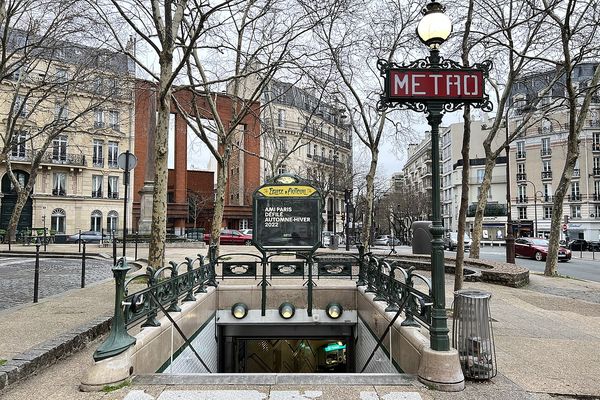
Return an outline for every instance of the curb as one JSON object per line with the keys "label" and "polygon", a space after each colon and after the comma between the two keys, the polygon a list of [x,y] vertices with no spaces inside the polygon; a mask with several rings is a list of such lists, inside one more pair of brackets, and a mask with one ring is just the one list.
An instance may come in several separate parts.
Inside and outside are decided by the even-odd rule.
{"label": "curb", "polygon": [[8,386],[26,378],[46,368],[86,347],[87,344],[95,339],[99,336],[109,331],[112,317],[113,316],[100,317],[85,324],[66,333],[61,334],[37,345],[22,353],[16,355],[4,365],[0,367],[0,390],[4,389]]}

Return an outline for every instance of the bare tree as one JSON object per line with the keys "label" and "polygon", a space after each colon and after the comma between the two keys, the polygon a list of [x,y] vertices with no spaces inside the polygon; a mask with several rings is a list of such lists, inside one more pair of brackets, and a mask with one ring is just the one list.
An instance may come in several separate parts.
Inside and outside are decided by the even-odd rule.
{"label": "bare tree", "polygon": [[[350,122],[353,133],[366,148],[370,155],[370,163],[366,179],[366,209],[363,214],[364,220],[362,235],[362,241],[365,246],[370,242],[372,231],[371,227],[375,193],[375,178],[378,162],[380,144],[384,136],[395,133],[397,126],[392,119],[392,113],[388,111],[380,112],[376,109],[377,95],[382,91],[380,78],[374,62],[374,58],[381,58],[388,62],[402,62],[405,55],[410,53],[407,48],[414,48],[414,25],[419,15],[421,3],[416,1],[375,3],[372,7],[365,7],[363,2],[350,2],[339,3],[327,10],[327,19],[320,25],[319,36],[333,61],[339,77],[336,91],[350,118]],[[371,60],[370,64],[365,65],[363,60]]]}
{"label": "bare tree", "polygon": [[198,220],[204,211],[210,206],[212,206],[213,196],[213,192],[205,192],[194,190],[188,189],[187,193],[188,205],[188,211],[189,217],[193,222],[193,228],[196,229]]}
{"label": "bare tree", "polygon": [[[155,171],[152,210],[152,221],[148,260],[151,267],[156,268],[162,266],[164,260],[167,214],[168,144],[168,129],[172,98],[173,86],[179,74],[186,66],[190,56],[197,48],[200,37],[205,31],[214,27],[209,26],[211,17],[220,12],[227,12],[226,9],[242,1],[226,0],[210,3],[199,0],[167,0],[163,1],[129,0],[107,0],[109,5],[104,1],[93,1],[88,2],[112,31],[116,45],[130,55],[147,75],[157,83],[157,119],[154,143],[154,165]],[[126,44],[129,39],[123,38],[123,31],[132,32],[149,50],[150,61],[137,54]],[[153,64],[156,58],[160,71],[155,72]]]}

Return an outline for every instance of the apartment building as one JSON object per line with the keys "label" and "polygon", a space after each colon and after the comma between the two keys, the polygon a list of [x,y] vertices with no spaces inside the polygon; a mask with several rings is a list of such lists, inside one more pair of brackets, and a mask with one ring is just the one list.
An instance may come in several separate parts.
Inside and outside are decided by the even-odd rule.
{"label": "apartment building", "polygon": [[[539,94],[530,88],[542,88],[550,73],[525,78],[517,83],[513,92],[512,105],[510,112],[510,130],[514,129],[522,120],[525,113],[534,111],[534,118],[540,121],[518,137],[510,146],[511,170],[510,180],[512,199],[512,212],[518,235],[525,236],[548,236],[550,231],[550,221],[555,198],[554,192],[559,182],[565,163],[569,123],[568,115],[563,109],[559,109],[540,119],[536,111],[531,109],[531,100]],[[562,234],[564,238],[583,238],[589,240],[598,240],[600,236],[600,96],[592,96],[592,103],[580,137],[579,149],[580,153],[563,205],[563,222],[567,224],[567,231]],[[596,64],[581,64],[574,72],[574,79],[577,86],[584,87],[590,81]],[[540,100],[541,105],[550,104],[563,96],[564,90],[560,81],[547,97]]]}
{"label": "apartment building", "polygon": [[[120,229],[122,222],[124,188],[121,171],[117,165],[117,156],[126,149],[133,150],[133,118],[132,78],[135,72],[133,62],[126,55],[102,49],[86,47],[76,43],[58,42],[53,48],[37,50],[35,59],[28,59],[6,79],[0,83],[0,120],[3,125],[1,135],[12,135],[6,159],[0,165],[1,187],[0,204],[0,226],[6,227],[16,201],[16,194],[7,171],[7,161],[21,185],[28,181],[34,167],[37,171],[37,179],[23,211],[17,230],[46,227],[55,232],[70,234],[82,230]],[[15,44],[25,40],[27,32],[15,31],[10,33]],[[40,151],[44,142],[51,143],[46,151]]]}
{"label": "apartment building", "polygon": [[[442,219],[446,231],[457,231],[460,205],[463,165],[461,151],[464,128],[462,123],[456,123],[440,127],[440,160]],[[393,176],[393,190],[406,190],[426,193],[429,199],[431,195],[432,180],[431,139],[428,134],[419,144],[410,144],[408,148],[408,158],[402,172]],[[482,240],[487,241],[503,240],[506,230],[507,218],[506,195],[506,157],[500,156],[497,160],[496,165],[493,170],[491,186],[488,195],[488,204],[484,212]],[[481,189],[480,185],[483,180],[485,161],[485,155],[482,144],[488,132],[491,121],[472,121],[471,126],[470,158],[469,162],[467,231],[472,230],[474,221],[475,209]],[[502,144],[503,137],[497,137],[492,146],[498,146]],[[421,217],[428,218],[429,214]]]}

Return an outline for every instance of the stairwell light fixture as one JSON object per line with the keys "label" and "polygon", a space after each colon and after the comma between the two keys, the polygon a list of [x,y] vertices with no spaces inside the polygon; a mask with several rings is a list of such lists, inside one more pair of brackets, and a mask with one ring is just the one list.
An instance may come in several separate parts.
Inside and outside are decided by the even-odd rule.
{"label": "stairwell light fixture", "polygon": [[445,7],[438,2],[433,0],[423,8],[422,13],[424,16],[420,21],[417,27],[417,35],[423,43],[431,49],[436,49],[449,37],[452,32],[452,24],[448,16],[444,13]]}
{"label": "stairwell light fixture", "polygon": [[293,317],[295,313],[295,309],[294,305],[288,302],[285,302],[280,305],[279,309],[279,313],[281,317],[285,319],[289,319]]}
{"label": "stairwell light fixture", "polygon": [[248,308],[246,304],[242,303],[237,303],[232,306],[231,311],[232,314],[234,318],[238,319],[242,319],[246,317],[248,313]]}
{"label": "stairwell light fixture", "polygon": [[331,303],[327,305],[326,310],[326,314],[332,319],[336,319],[340,318],[343,313],[343,309],[341,305],[337,303]]}

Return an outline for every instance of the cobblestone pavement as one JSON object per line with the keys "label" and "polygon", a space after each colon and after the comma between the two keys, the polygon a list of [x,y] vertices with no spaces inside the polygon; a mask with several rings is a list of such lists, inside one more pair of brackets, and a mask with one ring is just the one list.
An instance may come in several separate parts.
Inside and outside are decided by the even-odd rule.
{"label": "cobblestone pavement", "polygon": [[[35,262],[35,258],[19,258],[1,257],[0,262],[0,303],[0,310],[9,308],[33,301],[33,297]],[[81,279],[81,259],[72,259],[40,258],[39,299],[62,293],[68,290],[80,287]],[[85,278],[86,284],[103,280],[112,277],[111,267],[113,262],[104,260],[86,259],[86,274]]]}

